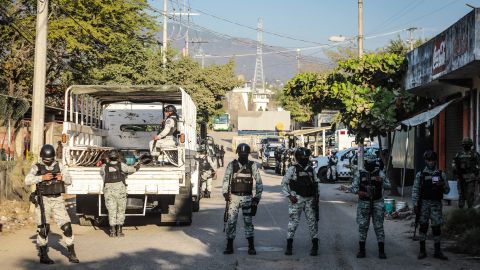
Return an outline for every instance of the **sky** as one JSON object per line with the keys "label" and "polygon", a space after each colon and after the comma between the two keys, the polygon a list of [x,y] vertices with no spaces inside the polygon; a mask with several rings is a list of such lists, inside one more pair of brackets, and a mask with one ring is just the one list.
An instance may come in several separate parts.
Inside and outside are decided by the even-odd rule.
{"label": "sky", "polygon": [[[264,31],[263,38],[265,44],[287,48],[301,48],[302,52],[314,56],[321,56],[323,49],[317,46],[331,44],[327,46],[349,46],[348,42],[337,44],[330,42],[328,37],[342,35],[346,37],[355,37],[357,33],[357,0],[247,0],[168,0],[169,12],[178,12],[186,6],[191,6],[191,12],[198,12],[199,16],[191,16],[191,20],[197,25],[233,37],[256,39],[256,26],[258,18],[263,18]],[[412,27],[420,28],[413,34],[415,38],[430,38],[444,30],[472,10],[465,3],[480,7],[480,0],[364,0],[364,46],[366,50],[373,50],[385,46],[389,40],[400,36],[403,40],[408,40],[408,32],[400,30]],[[149,0],[150,4],[160,9],[163,5],[163,0]]]}

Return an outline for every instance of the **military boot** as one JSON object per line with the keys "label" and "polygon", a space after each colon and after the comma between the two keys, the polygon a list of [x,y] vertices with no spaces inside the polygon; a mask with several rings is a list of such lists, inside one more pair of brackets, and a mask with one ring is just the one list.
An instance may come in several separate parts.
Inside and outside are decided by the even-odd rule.
{"label": "military boot", "polygon": [[384,242],[378,242],[379,258],[381,259],[385,259],[387,258],[384,250]]}
{"label": "military boot", "polygon": [[420,260],[421,259],[423,259],[427,257],[425,243],[425,241],[420,241],[420,250],[419,254],[417,258]]}
{"label": "military boot", "polygon": [[288,240],[287,238],[287,247],[285,253],[285,255],[291,255],[293,254],[292,249],[293,243],[293,239],[289,238]]}
{"label": "military boot", "polygon": [[203,197],[207,198],[211,198],[211,194],[210,191],[205,191],[205,196]]}
{"label": "military boot", "polygon": [[116,227],[114,226],[110,226],[109,237],[115,237],[116,235]]}
{"label": "military boot", "polygon": [[442,252],[440,248],[440,243],[435,243],[434,246],[434,258],[440,259],[443,260],[448,260],[448,259]]}
{"label": "military boot", "polygon": [[364,241],[360,241],[359,244],[359,250],[357,254],[357,258],[365,258],[366,256],[365,246],[365,242]]}
{"label": "military boot", "polygon": [[224,249],[223,254],[232,254],[234,253],[233,246],[233,239],[227,239],[227,246],[225,250]]}
{"label": "military boot", "polygon": [[249,237],[247,238],[248,242],[248,254],[251,255],[256,255],[256,251],[254,245],[254,237]]}
{"label": "military boot", "polygon": [[54,264],[55,262],[49,258],[48,253],[48,248],[45,244],[45,246],[39,246],[39,253],[40,263],[45,264]]}
{"label": "military boot", "polygon": [[70,262],[73,263],[79,263],[79,259],[77,257],[75,251],[73,243],[72,245],[68,246],[67,247],[68,252],[68,256],[67,256]]}
{"label": "military boot", "polygon": [[318,238],[313,238],[312,241],[312,247],[310,252],[310,256],[317,256],[318,252]]}
{"label": "military boot", "polygon": [[116,228],[116,236],[119,237],[124,237],[125,235],[123,232],[122,225],[117,225]]}

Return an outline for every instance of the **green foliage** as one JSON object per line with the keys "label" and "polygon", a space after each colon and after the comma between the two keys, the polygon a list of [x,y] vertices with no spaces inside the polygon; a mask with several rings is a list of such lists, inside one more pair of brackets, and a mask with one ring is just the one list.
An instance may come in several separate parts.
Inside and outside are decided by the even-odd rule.
{"label": "green foliage", "polygon": [[[48,29],[48,50],[46,104],[62,107],[64,90],[71,84],[113,84],[134,85],[173,84],[180,85],[190,94],[197,105],[200,118],[211,117],[222,108],[222,99],[226,92],[239,85],[234,73],[234,62],[223,65],[213,65],[202,69],[198,63],[189,58],[181,57],[177,51],[170,49],[167,53],[168,64],[163,67],[161,48],[155,37],[159,34],[160,28],[154,16],[147,12],[147,0],[85,0],[79,1],[58,0],[50,2]],[[16,96],[31,97],[33,70],[33,54],[34,46],[15,30],[15,25],[21,25],[21,32],[29,33],[32,42],[35,31],[36,1],[0,1],[0,90]],[[9,13],[8,22],[2,11]]]}
{"label": "green foliage", "polygon": [[283,104],[286,108],[290,109],[295,120],[300,121],[308,121],[313,113],[318,113],[325,109],[339,109],[341,113],[338,120],[344,124],[352,134],[356,134],[357,141],[386,134],[394,129],[399,119],[397,119],[399,111],[404,112],[410,112],[414,107],[413,97],[402,89],[402,78],[405,66],[405,56],[397,54],[383,52],[366,54],[363,58],[351,58],[338,62],[337,68],[328,74],[302,73],[289,80],[284,89]]}

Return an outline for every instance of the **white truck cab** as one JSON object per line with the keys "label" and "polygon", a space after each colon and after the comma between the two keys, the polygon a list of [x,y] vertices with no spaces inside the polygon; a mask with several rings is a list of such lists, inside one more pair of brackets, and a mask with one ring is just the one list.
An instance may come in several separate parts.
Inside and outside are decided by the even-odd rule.
{"label": "white truck cab", "polygon": [[178,127],[181,139],[175,148],[162,151],[163,162],[144,165],[136,172],[127,177],[127,216],[145,216],[147,212],[156,213],[162,223],[188,224],[192,223],[192,211],[199,208],[199,181],[198,164],[195,159],[197,147],[196,120],[196,107],[191,98],[183,89],[177,86],[116,86],[74,85],[67,89],[65,95],[65,114],[63,128],[63,161],[72,179],[72,184],[67,189],[67,194],[76,195],[76,209],[81,225],[87,225],[93,222],[104,223],[107,215],[103,195],[103,183],[97,163],[105,152],[115,149],[121,152],[124,162],[132,166],[142,154],[149,152],[149,141],[159,132],[163,117],[163,108],[167,105],[175,105],[179,116]]}

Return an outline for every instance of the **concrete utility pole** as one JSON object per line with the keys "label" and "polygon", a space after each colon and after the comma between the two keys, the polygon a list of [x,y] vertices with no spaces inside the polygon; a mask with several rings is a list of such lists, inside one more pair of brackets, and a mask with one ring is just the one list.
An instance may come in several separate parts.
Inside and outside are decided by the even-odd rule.
{"label": "concrete utility pole", "polygon": [[45,105],[45,95],[46,73],[47,49],[48,4],[48,0],[37,0],[37,9],[36,32],[35,48],[34,67],[33,93],[32,106],[32,139],[31,152],[36,156],[38,155],[43,144],[44,140],[44,127]]}
{"label": "concrete utility pole", "polygon": [[164,0],[163,3],[163,30],[162,55],[162,63],[164,67],[166,66],[167,58],[166,56],[167,52],[167,42],[168,44],[167,38],[168,40],[167,31],[168,12],[167,5],[167,1],[169,0]]}
{"label": "concrete utility pole", "polygon": [[359,58],[362,58],[363,56],[363,0],[358,0],[358,54]]}
{"label": "concrete utility pole", "polygon": [[[361,58],[363,57],[363,0],[358,0],[358,57]],[[359,142],[358,161],[358,166],[359,170],[364,168],[363,163],[364,165],[364,143],[363,139]]]}
{"label": "concrete utility pole", "polygon": [[301,73],[300,72],[301,63],[300,62],[300,49],[297,48],[297,57],[296,55],[297,63],[297,74]]}
{"label": "concrete utility pole", "polygon": [[414,43],[413,38],[413,32],[419,29],[416,27],[411,27],[407,29],[406,29],[409,33],[409,49],[410,51],[413,50]]}

